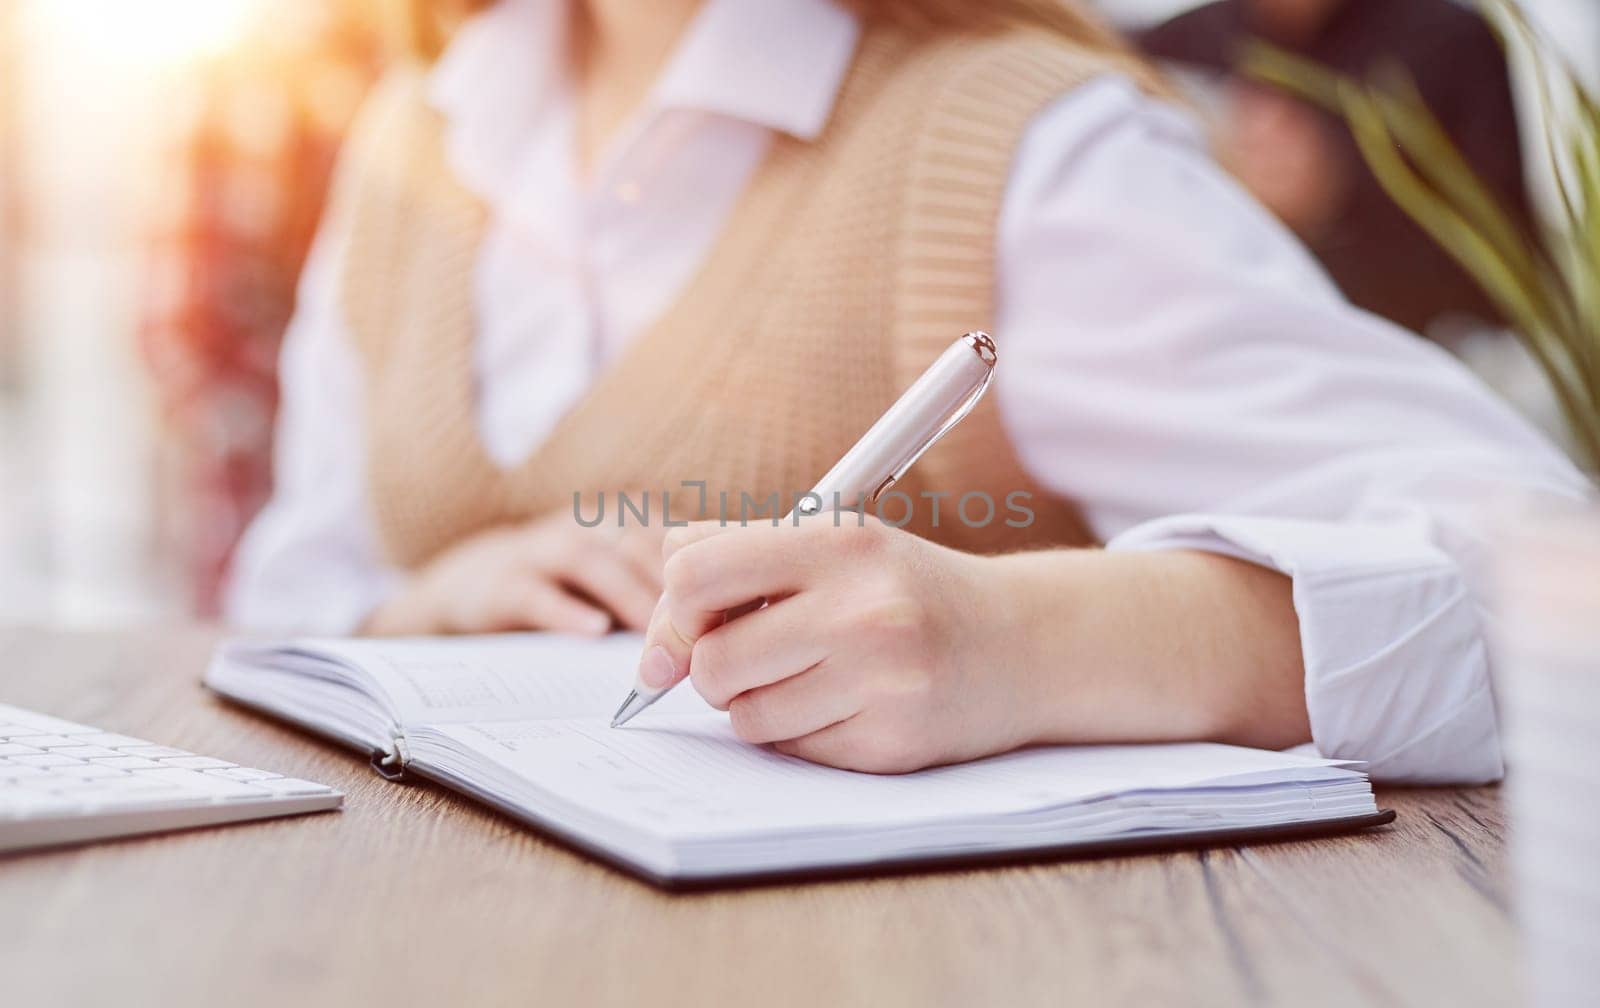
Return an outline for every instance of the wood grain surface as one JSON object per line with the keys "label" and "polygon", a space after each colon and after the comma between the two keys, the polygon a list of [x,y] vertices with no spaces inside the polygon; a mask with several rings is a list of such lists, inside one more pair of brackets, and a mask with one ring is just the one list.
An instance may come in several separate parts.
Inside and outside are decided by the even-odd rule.
{"label": "wood grain surface", "polygon": [[1496,789],[1382,790],[1380,803],[1400,811],[1396,825],[1364,836],[1203,851],[681,895],[662,893],[438,789],[384,783],[357,756],[221,702],[198,685],[216,636],[200,629],[86,635],[0,629],[0,700],[222,758],[334,784],[348,795],[343,812],[0,857],[0,1004],[23,1006],[488,1005],[1254,1005],[1502,1005],[1516,1002],[1517,954],[1507,907],[1501,802]]}

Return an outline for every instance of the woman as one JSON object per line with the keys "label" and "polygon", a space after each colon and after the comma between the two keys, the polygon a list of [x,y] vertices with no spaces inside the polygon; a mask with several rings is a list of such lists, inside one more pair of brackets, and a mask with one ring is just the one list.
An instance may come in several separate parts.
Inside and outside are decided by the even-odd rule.
{"label": "woman", "polygon": [[[1484,641],[1483,544],[1468,505],[1491,487],[1583,494],[1583,482],[1556,452],[1441,353],[1344,303],[1300,248],[1208,160],[1191,122],[1076,8],[1045,0],[969,4],[955,0],[501,0],[457,28],[437,62],[391,75],[352,139],[286,349],[278,495],[249,536],[231,602],[239,623],[330,632],[413,633],[646,628],[640,676],[655,684],[688,677],[747,740],[839,767],[894,772],[1043,742],[1207,739],[1279,748],[1305,742],[1392,779],[1484,781],[1502,773]],[[996,332],[1001,362],[991,396],[898,487],[915,507],[909,522],[671,529],[584,528],[598,495],[699,486],[695,517],[714,517],[720,495],[803,492],[952,337],[977,326]],[[949,521],[948,503],[969,492],[1028,501],[1026,527]],[[760,596],[774,604],[725,623],[722,613]]]}

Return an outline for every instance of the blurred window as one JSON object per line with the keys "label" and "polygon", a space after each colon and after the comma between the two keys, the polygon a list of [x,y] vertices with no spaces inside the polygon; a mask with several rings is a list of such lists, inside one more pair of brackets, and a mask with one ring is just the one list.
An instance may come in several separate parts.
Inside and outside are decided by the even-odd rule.
{"label": "blurred window", "polygon": [[197,615],[216,616],[222,581],[239,535],[269,495],[278,347],[293,309],[295,283],[317,225],[338,146],[379,61],[378,33],[365,4],[349,0],[276,0],[271,11],[242,41],[202,70],[192,90],[199,97],[168,138],[164,179],[157,193],[142,347],[158,394],[166,437],[160,489],[167,543],[182,553]]}

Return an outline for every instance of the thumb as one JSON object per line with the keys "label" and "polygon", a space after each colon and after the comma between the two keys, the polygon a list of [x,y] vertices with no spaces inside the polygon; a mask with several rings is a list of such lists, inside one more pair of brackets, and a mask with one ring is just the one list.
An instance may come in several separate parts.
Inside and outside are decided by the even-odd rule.
{"label": "thumb", "polygon": [[655,690],[664,690],[680,682],[688,676],[693,641],[687,639],[672,625],[665,595],[658,602],[649,622],[638,670],[638,679],[641,684]]}

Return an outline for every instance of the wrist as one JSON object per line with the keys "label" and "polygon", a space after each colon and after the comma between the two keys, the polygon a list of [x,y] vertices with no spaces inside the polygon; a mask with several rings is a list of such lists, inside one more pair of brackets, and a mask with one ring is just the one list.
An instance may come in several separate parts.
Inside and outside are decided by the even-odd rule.
{"label": "wrist", "polygon": [[1198,641],[1185,639],[1185,624],[1171,596],[1187,590],[1183,558],[1109,553],[1098,549],[1034,551],[997,558],[995,598],[1005,610],[993,617],[1009,680],[1017,684],[1016,702],[1027,707],[1030,744],[1109,743],[1210,738],[1216,734],[1210,684],[1191,673]]}
{"label": "wrist", "polygon": [[1050,744],[1083,739],[1089,715],[1079,680],[1082,669],[1074,654],[1075,623],[1084,618],[1086,569],[1094,550],[1052,550],[981,558],[987,569],[982,594],[987,660],[1007,685],[1023,737],[1019,745]]}
{"label": "wrist", "polygon": [[1073,693],[1069,681],[1072,663],[1059,642],[1062,622],[1070,618],[1075,577],[1071,549],[1026,554],[964,555],[970,564],[962,608],[966,647],[958,660],[988,687],[982,693],[993,700],[989,720],[1010,748],[1063,741],[1072,709],[1063,702]]}
{"label": "wrist", "polygon": [[998,648],[1019,688],[1017,701],[1030,705],[1031,742],[1038,744],[1211,740],[1279,748],[1308,738],[1297,624],[1289,579],[1274,571],[1219,555],[1184,551],[1119,553],[1100,550],[1056,550],[995,558],[993,598],[1003,607],[992,616]]}

